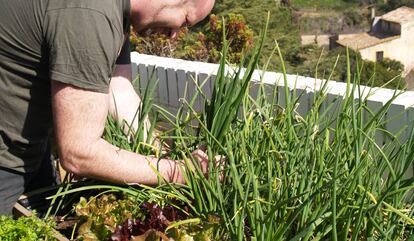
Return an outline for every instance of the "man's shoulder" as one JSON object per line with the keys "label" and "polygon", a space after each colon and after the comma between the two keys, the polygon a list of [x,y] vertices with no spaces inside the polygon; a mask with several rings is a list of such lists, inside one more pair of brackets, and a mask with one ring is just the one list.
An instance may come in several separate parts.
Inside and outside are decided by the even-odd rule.
{"label": "man's shoulder", "polygon": [[116,0],[73,0],[69,1],[65,0],[52,0],[48,1],[48,5],[45,13],[51,13],[68,10],[81,10],[92,11],[100,13],[110,18],[117,18],[122,17],[122,1]]}
{"label": "man's shoulder", "polygon": [[[63,20],[68,23],[84,22],[84,23],[88,22],[99,25],[104,24],[110,24],[119,33],[123,34],[123,20],[124,10],[123,1],[117,0],[49,0],[46,9],[46,22],[52,22],[61,21]],[[72,26],[75,27],[82,27],[80,26]]]}

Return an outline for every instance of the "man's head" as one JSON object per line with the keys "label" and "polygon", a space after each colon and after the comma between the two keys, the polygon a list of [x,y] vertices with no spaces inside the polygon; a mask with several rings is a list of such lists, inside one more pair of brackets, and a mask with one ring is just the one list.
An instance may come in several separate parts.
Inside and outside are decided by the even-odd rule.
{"label": "man's head", "polygon": [[206,17],[212,9],[214,4],[215,0],[131,0],[131,21],[134,28],[137,32],[143,32],[149,30],[153,30],[159,32],[163,32],[173,37],[174,37],[180,28],[184,26],[192,26]]}

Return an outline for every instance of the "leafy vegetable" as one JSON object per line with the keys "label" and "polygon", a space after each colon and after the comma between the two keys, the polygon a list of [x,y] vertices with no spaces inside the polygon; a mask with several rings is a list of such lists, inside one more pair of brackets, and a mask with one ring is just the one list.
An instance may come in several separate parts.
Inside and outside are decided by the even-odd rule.
{"label": "leafy vegetable", "polygon": [[49,241],[58,240],[54,236],[54,232],[53,228],[54,224],[52,221],[44,221],[40,219],[34,215],[29,217],[22,217],[16,220],[11,217],[7,216],[0,216],[0,241],[34,241],[45,240]]}
{"label": "leafy vegetable", "polygon": [[118,224],[123,222],[126,220],[131,218],[137,214],[137,209],[133,199],[119,199],[114,195],[103,195],[100,197],[91,197],[88,202],[85,198],[81,198],[80,202],[76,205],[75,210],[76,214],[81,218],[82,223],[78,231],[78,237],[88,240],[107,240]]}
{"label": "leafy vegetable", "polygon": [[213,231],[219,227],[220,223],[220,218],[210,215],[209,220],[203,221],[197,218],[189,219],[184,207],[180,207],[179,204],[160,206],[162,205],[154,201],[144,203],[138,206],[135,200],[127,197],[123,199],[118,198],[114,195],[103,195],[99,197],[91,197],[88,202],[85,198],[82,198],[75,208],[76,213],[83,220],[78,232],[78,239],[83,240],[105,240],[118,241],[141,240],[155,240],[172,238],[175,240],[185,240],[184,237],[191,237],[195,240],[205,241],[211,239],[210,237]]}

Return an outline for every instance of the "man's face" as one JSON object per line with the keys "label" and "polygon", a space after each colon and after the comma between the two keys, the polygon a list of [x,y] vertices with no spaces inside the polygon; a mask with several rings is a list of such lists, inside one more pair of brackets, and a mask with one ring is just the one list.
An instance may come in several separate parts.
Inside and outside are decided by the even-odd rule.
{"label": "man's face", "polygon": [[151,32],[161,32],[174,37],[181,27],[186,26],[192,26],[206,17],[212,9],[214,4],[214,0],[147,0],[147,6],[144,6],[142,11],[138,14],[131,16],[133,26],[136,31],[140,33]]}

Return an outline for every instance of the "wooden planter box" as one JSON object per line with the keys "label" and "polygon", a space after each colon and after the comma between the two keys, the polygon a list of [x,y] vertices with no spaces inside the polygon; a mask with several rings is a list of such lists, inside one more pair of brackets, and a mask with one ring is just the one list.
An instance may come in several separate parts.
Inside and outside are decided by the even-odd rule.
{"label": "wooden planter box", "polygon": [[[214,83],[219,65],[217,64],[206,63],[141,54],[135,52],[131,52],[132,72],[132,77],[136,81],[135,86],[138,91],[144,90],[150,81],[157,80],[159,81],[154,97],[155,103],[174,113],[180,105],[180,98],[185,98],[190,101],[198,90],[196,85],[200,86],[207,97],[211,96],[213,89]],[[251,81],[251,93],[254,97],[257,87],[261,83],[265,84],[265,91],[272,95],[275,87],[278,89],[279,104],[284,108],[285,88],[286,84],[291,95],[295,94],[299,98],[298,103],[297,111],[300,115],[305,116],[312,106],[315,95],[319,93],[326,80],[316,79],[312,77],[299,76],[287,74],[285,84],[284,79],[284,75],[281,73],[257,70],[253,74]],[[410,131],[414,124],[414,91],[407,91],[394,99],[390,105],[384,120],[386,130],[393,134],[397,134],[403,127],[407,127],[407,131],[400,134],[399,139],[402,143],[410,137]],[[387,102],[392,99],[395,94],[395,90],[377,87],[373,88],[360,85],[361,95],[367,98],[367,105],[373,110],[377,110],[388,104]],[[347,91],[347,87],[346,83],[334,81],[327,81],[326,92],[327,98],[326,103],[338,103],[342,101]],[[391,140],[385,134],[379,133],[374,140],[381,146]],[[201,96],[198,95],[194,104],[195,110],[200,111],[204,108],[201,101]],[[406,172],[407,177],[414,177],[414,161],[412,167]],[[226,70],[231,73],[231,68]]]}

